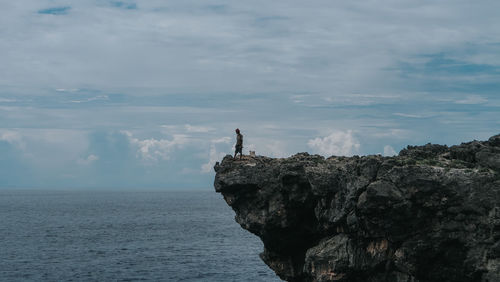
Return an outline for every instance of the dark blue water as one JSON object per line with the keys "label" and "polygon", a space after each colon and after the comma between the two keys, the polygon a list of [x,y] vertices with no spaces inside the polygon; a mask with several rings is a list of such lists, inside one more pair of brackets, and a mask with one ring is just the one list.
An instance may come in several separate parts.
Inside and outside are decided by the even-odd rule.
{"label": "dark blue water", "polygon": [[0,191],[0,281],[68,281],[72,280],[127,281],[145,280],[154,281],[280,281],[275,275],[258,257],[263,248],[259,239],[241,228],[234,220],[234,213],[215,192],[92,192]]}

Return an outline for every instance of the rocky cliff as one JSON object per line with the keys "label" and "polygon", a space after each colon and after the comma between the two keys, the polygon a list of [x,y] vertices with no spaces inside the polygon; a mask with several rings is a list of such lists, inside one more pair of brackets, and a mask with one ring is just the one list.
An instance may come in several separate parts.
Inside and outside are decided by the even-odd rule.
{"label": "rocky cliff", "polygon": [[241,160],[226,156],[220,164],[216,164],[215,188],[236,213],[236,221],[244,228],[260,237],[264,243],[263,260],[280,278],[290,281],[500,281],[500,134],[485,141],[475,141],[451,147],[441,145],[409,146],[394,157],[371,156],[337,157],[324,158],[320,156],[301,153],[285,159],[246,156]]}

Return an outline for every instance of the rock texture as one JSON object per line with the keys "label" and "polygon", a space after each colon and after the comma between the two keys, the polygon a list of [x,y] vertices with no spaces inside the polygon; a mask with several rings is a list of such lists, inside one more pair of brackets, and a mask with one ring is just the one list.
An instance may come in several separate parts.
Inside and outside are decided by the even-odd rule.
{"label": "rock texture", "polygon": [[475,141],[451,147],[439,145],[409,146],[394,157],[371,156],[337,157],[324,158],[320,156],[301,153],[288,158],[276,159],[261,156],[253,157],[246,156],[241,160],[226,156],[220,164],[216,164],[215,188],[236,213],[236,221],[244,228],[260,237],[264,244],[263,261],[284,280],[294,281],[500,281],[500,134],[485,141]]}

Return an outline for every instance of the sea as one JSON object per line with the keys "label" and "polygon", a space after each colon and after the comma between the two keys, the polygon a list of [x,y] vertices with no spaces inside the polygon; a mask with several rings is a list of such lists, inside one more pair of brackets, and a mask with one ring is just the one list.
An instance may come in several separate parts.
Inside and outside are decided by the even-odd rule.
{"label": "sea", "polygon": [[0,281],[221,281],[282,281],[258,258],[264,247],[259,238],[240,227],[234,220],[234,213],[218,193],[210,191],[108,191],[54,191],[0,190]]}

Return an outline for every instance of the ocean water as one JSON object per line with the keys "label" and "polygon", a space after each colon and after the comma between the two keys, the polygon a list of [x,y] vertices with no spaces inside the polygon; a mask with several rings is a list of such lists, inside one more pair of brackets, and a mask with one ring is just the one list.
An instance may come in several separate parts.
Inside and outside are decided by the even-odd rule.
{"label": "ocean water", "polygon": [[220,195],[213,192],[148,192],[0,191],[0,281],[239,281],[281,281],[257,256],[264,249],[259,238],[241,228],[234,220],[234,212],[229,208]]}

